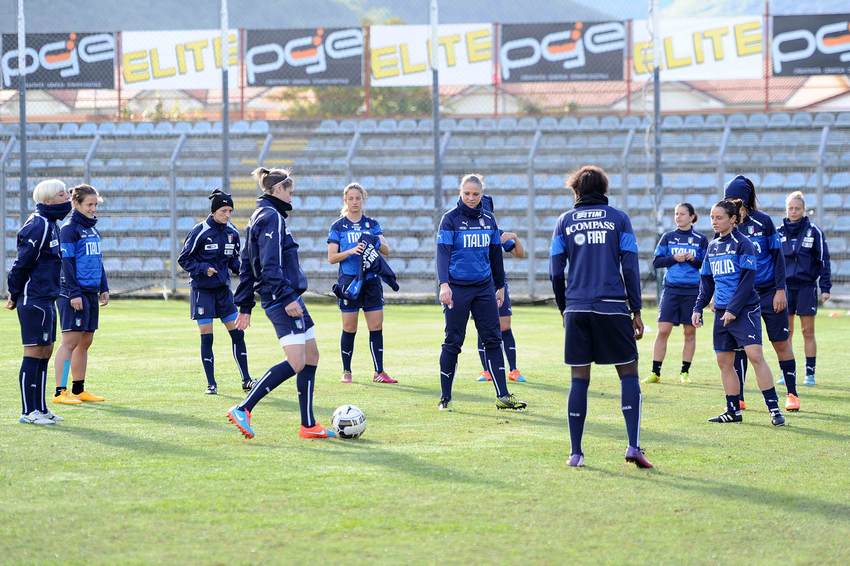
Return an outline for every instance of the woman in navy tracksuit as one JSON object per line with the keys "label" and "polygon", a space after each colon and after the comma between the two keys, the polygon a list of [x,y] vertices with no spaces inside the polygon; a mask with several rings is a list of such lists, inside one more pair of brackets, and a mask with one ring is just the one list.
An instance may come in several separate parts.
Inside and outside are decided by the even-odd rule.
{"label": "woman in navy tracksuit", "polygon": [[[84,402],[101,402],[105,399],[88,391],[85,386],[88,352],[99,324],[99,308],[109,303],[109,293],[106,273],[103,267],[100,233],[95,226],[97,222],[97,205],[103,201],[96,189],[84,183],[71,189],[71,198],[74,209],[71,218],[60,230],[60,244],[62,255],[62,269],[60,295],[57,301],[62,333],[62,339],[54,361],[56,386],[53,403],[75,405]],[[68,392],[67,383],[69,372],[73,375],[72,390]]]}
{"label": "woman in navy tracksuit", "polygon": [[526,408],[526,403],[518,400],[508,390],[505,376],[498,311],[503,301],[505,280],[500,234],[495,217],[484,209],[482,202],[483,182],[478,175],[465,175],[460,184],[460,196],[456,207],[443,216],[437,236],[437,268],[440,287],[439,297],[446,321],[445,337],[440,358],[441,398],[437,408],[450,411],[451,391],[459,354],[464,341],[467,323],[471,314],[484,345],[487,363],[496,391],[496,407],[500,409],[521,410]]}
{"label": "woman in navy tracksuit", "polygon": [[814,386],[817,349],[815,337],[815,317],[818,305],[817,287],[820,287],[822,301],[826,302],[830,297],[831,283],[831,267],[827,242],[820,228],[813,224],[805,214],[805,202],[803,194],[798,190],[789,194],[786,200],[786,217],[778,230],[783,254],[785,258],[786,282],[788,288],[789,328],[789,344],[794,330],[794,315],[799,315],[803,334],[806,365],[805,385]]}
{"label": "woman in navy tracksuit", "polygon": [[[360,275],[366,243],[361,240],[364,233],[378,239],[379,246],[375,246],[379,253],[388,256],[389,248],[380,225],[376,220],[362,214],[367,195],[366,191],[359,183],[350,183],[343,189],[343,205],[340,217],[330,227],[327,240],[328,262],[339,265],[337,285],[344,288]],[[343,369],[342,383],[352,383],[351,365],[358,322],[358,313],[362,308],[369,332],[369,343],[375,371],[373,381],[379,383],[398,383],[386,373],[383,366],[383,337],[382,328],[384,315],[383,310],[384,305],[382,281],[377,273],[368,272],[365,277],[357,300],[339,299],[338,305],[342,314],[342,330],[340,345]]]}
{"label": "woman in navy tracksuit", "polygon": [[65,185],[62,181],[51,179],[40,182],[33,191],[33,198],[36,203],[36,211],[30,215],[17,234],[17,256],[8,274],[9,296],[5,307],[10,310],[17,310],[24,352],[19,377],[21,391],[22,411],[19,422],[26,424],[50,425],[63,420],[48,409],[45,400],[45,393],[47,369],[56,336],[56,313],[55,302],[59,295],[60,287],[61,257],[58,222],[66,217],[72,208]]}
{"label": "woman in navy tracksuit", "polygon": [[247,352],[243,330],[236,328],[237,310],[230,287],[230,270],[237,276],[239,271],[240,241],[238,231],[229,223],[233,210],[233,201],[231,196],[216,188],[209,197],[211,202],[210,215],[202,222],[194,226],[187,236],[178,260],[179,265],[189,273],[191,282],[190,317],[197,322],[200,333],[202,363],[208,384],[205,394],[217,395],[217,385],[214,372],[213,337],[213,319],[218,318],[224,323],[232,341],[232,353],[240,372],[243,391],[251,391],[251,380],[248,369]]}
{"label": "woman in navy tracksuit", "polygon": [[228,411],[228,419],[249,439],[255,437],[251,422],[251,412],[261,399],[290,377],[297,374],[297,387],[301,416],[301,426],[299,434],[302,438],[327,438],[335,436],[334,432],[321,426],[313,416],[313,392],[319,355],[316,343],[314,324],[301,297],[307,288],[307,279],[299,263],[298,246],[287,225],[294,188],[294,180],[287,169],[269,169],[260,167],[252,173],[264,194],[257,201],[257,208],[252,215],[246,231],[245,245],[240,266],[240,280],[235,299],[240,311],[236,323],[237,329],[244,330],[250,326],[250,315],[255,304],[254,293],[260,294],[261,305],[272,324],[286,356],[286,360],[272,367],[257,381],[245,400]]}

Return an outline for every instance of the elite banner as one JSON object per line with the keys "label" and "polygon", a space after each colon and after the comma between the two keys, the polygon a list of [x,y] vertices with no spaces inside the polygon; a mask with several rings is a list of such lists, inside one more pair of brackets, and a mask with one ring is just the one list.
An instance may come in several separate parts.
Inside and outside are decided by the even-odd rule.
{"label": "elite banner", "polygon": [[[185,30],[181,31],[130,31],[121,33],[121,78],[123,88],[136,90],[170,89],[174,90],[205,89],[219,90],[222,86],[221,71],[221,45],[220,30]],[[228,64],[230,71],[228,75],[228,86],[235,89],[239,80],[239,32],[233,28],[228,35]]]}
{"label": "elite banner", "polygon": [[771,51],[772,71],[775,76],[844,75],[850,74],[850,14],[827,14],[825,15],[787,16],[774,16],[772,20],[772,36]]}
{"label": "elite banner", "polygon": [[328,85],[358,86],[362,84],[364,45],[362,28],[309,28],[304,29],[270,30],[247,30],[245,62],[248,86],[295,86]]}
{"label": "elite banner", "polygon": [[[683,19],[663,19],[660,23],[660,30],[655,30],[655,35],[660,37],[662,63],[660,76],[662,81],[717,80],[728,79],[758,79],[763,77],[763,18],[759,16],[734,17],[693,18]],[[632,49],[634,78],[640,80],[651,78],[654,66],[653,35],[650,31],[651,22],[647,20],[634,20],[633,25],[633,40]]]}
{"label": "elite banner", "polygon": [[624,59],[626,43],[626,27],[622,21],[602,22],[571,22],[547,24],[505,24],[501,26],[500,49],[500,73],[502,82],[520,82],[622,80],[624,75]]}
{"label": "elite banner", "polygon": [[[393,26],[371,26],[370,31],[370,65],[372,86],[426,86],[431,84],[430,53],[430,25],[397,25]],[[493,83],[493,25],[488,23],[439,25],[438,33],[437,59],[440,85],[488,85]]]}
{"label": "elite banner", "polygon": [[[25,63],[26,88],[37,89],[113,89],[115,84],[115,72],[116,41],[113,33],[69,33],[26,34]],[[18,34],[3,34],[2,39],[2,58],[0,58],[0,75],[2,75],[2,88],[18,88],[18,78],[21,74],[18,65]]]}

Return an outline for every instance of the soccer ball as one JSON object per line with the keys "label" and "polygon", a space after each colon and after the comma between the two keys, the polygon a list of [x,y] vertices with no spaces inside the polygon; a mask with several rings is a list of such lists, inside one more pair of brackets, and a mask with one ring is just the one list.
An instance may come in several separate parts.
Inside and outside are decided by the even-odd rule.
{"label": "soccer ball", "polygon": [[360,437],[366,429],[366,418],[364,413],[357,407],[353,405],[344,405],[337,408],[334,412],[332,418],[332,428],[342,439],[351,439]]}

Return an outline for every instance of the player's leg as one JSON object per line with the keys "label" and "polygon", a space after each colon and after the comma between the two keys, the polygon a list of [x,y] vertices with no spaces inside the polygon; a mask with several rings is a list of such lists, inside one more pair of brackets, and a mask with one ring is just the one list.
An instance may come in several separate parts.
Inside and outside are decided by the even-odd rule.
{"label": "player's leg", "polygon": [[326,429],[316,421],[313,410],[313,402],[316,372],[319,359],[319,353],[315,336],[315,329],[312,320],[308,320],[308,328],[305,334],[305,364],[302,370],[298,372],[296,382],[301,419],[301,424],[299,435],[303,438],[330,438],[335,436],[334,431]]}
{"label": "player's leg", "polygon": [[82,401],[87,402],[99,402],[106,401],[104,397],[92,393],[86,389],[85,382],[87,371],[88,351],[93,342],[94,332],[83,332],[80,338],[79,345],[73,351],[71,360],[72,386],[72,393]]}
{"label": "player's leg", "polygon": [[200,352],[202,364],[207,382],[206,394],[213,395],[217,394],[217,384],[215,379],[214,360],[213,342],[214,338],[213,333],[213,319],[209,318],[197,319],[200,338]]}
{"label": "player's leg", "polygon": [[644,379],[644,383],[656,383],[660,382],[661,376],[661,370],[663,362],[666,356],[667,345],[673,326],[672,322],[666,322],[659,321],[658,326],[658,332],[653,347],[652,369],[650,375]]}
{"label": "player's leg", "polygon": [[815,316],[800,316],[802,333],[804,341],[804,349],[806,360],[806,366],[805,385],[814,386],[816,382],[815,376],[817,349],[815,334]]}
{"label": "player's leg", "polygon": [[249,391],[252,385],[252,381],[249,370],[247,349],[244,336],[244,331],[236,329],[235,325],[238,313],[231,290],[227,286],[217,292],[216,299],[216,311],[221,321],[225,326],[229,334],[231,341],[231,349],[234,360],[239,370],[242,388],[245,392]]}
{"label": "player's leg", "polygon": [[690,324],[682,324],[684,339],[682,358],[682,364],[680,374],[680,383],[689,383],[689,370],[695,353],[696,343],[696,328]]}
{"label": "player's leg", "polygon": [[457,367],[457,359],[464,342],[467,323],[469,318],[472,299],[474,295],[473,290],[464,286],[451,286],[452,292],[452,307],[443,304],[443,310],[445,322],[445,335],[441,350],[439,365],[441,388],[441,399],[437,407],[441,410],[451,410],[450,405],[453,381]]}
{"label": "player's leg", "polygon": [[782,375],[781,381],[785,384],[787,390],[786,401],[786,407],[790,410],[799,410],[799,401],[796,383],[796,364],[790,339],[790,329],[789,316],[787,308],[780,312],[774,312],[771,305],[770,311],[763,315],[768,337],[777,356]]}
{"label": "player's leg", "polygon": [[764,397],[765,403],[771,415],[771,421],[774,426],[784,426],[785,420],[779,408],[779,402],[770,369],[764,358],[762,348],[760,344],[752,344],[745,346],[745,350],[756,375],[757,383]]}
{"label": "player's leg", "polygon": [[587,414],[587,406],[588,392],[592,366],[588,365],[570,367],[571,379],[571,384],[568,396],[567,406],[571,453],[567,464],[572,467],[584,467],[584,455],[582,447],[583,432]]}
{"label": "player's leg", "polygon": [[509,371],[508,376],[508,380],[516,382],[525,382],[526,379],[518,368],[517,361],[517,352],[516,341],[512,329],[512,314],[504,315],[504,310],[500,308],[500,314],[499,321],[502,340],[502,346],[505,358],[507,362]]}
{"label": "player's leg", "polygon": [[54,363],[55,369],[56,387],[52,402],[56,404],[68,404],[77,405],[82,404],[82,401],[68,390],[67,386],[69,377],[71,373],[71,365],[73,353],[79,344],[83,333],[79,331],[62,331],[60,346],[57,350]]}
{"label": "player's leg", "polygon": [[[734,368],[736,357],[735,351],[731,349],[732,345],[725,345],[722,347],[730,347],[726,350],[717,350],[718,338],[717,333],[719,325],[715,324],[715,341],[716,359],[721,375],[721,379],[726,399],[726,411],[719,416],[709,419],[709,422],[722,423],[733,423],[742,421],[740,402],[740,382]],[[717,315],[715,319],[720,319]]]}
{"label": "player's leg", "polygon": [[649,468],[653,467],[646,457],[640,445],[640,430],[642,411],[642,398],[638,373],[638,361],[636,359],[629,363],[616,366],[621,385],[621,408],[627,430],[628,446],[624,459],[640,468]]}
{"label": "player's leg", "polygon": [[397,383],[397,380],[389,376],[385,371],[383,361],[384,350],[383,333],[383,324],[384,316],[383,305],[364,308],[364,315],[369,332],[369,344],[375,372],[373,377],[373,381],[379,383]]}
{"label": "player's leg", "polygon": [[340,340],[340,351],[342,366],[342,372],[341,383],[352,383],[352,361],[358,322],[359,308],[353,307],[343,306],[340,300],[341,315],[342,323],[342,330]]}

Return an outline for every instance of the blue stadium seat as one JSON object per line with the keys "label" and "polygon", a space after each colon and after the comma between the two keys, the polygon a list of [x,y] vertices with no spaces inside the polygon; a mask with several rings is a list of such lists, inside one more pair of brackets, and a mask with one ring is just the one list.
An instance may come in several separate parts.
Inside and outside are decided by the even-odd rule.
{"label": "blue stadium seat", "polygon": [[683,129],[701,129],[705,127],[705,121],[702,115],[689,115],[684,118]]}
{"label": "blue stadium seat", "polygon": [[[72,136],[77,134],[78,128],[78,124],[71,122],[63,123],[58,133],[59,135],[66,136]],[[15,132],[8,132],[17,134],[16,130]],[[6,132],[0,132],[1,134]]]}
{"label": "blue stadium seat", "polygon": [[141,122],[136,124],[135,136],[150,136],[154,135],[154,124],[149,122]]}
{"label": "blue stadium seat", "polygon": [[121,271],[126,272],[137,272],[142,271],[142,260],[139,258],[128,258],[122,262]]}
{"label": "blue stadium seat", "polygon": [[195,219],[191,217],[178,217],[177,228],[178,232],[187,232],[192,229],[192,228],[196,223]]}
{"label": "blue stadium seat", "polygon": [[579,125],[579,129],[586,130],[595,130],[600,128],[598,117],[594,116],[587,116],[580,119]]}
{"label": "blue stadium seat", "polygon": [[706,116],[704,124],[705,128],[722,128],[726,125],[726,121],[723,115],[719,114],[711,114]]}
{"label": "blue stadium seat", "polygon": [[410,230],[421,231],[430,231],[434,230],[433,219],[429,216],[417,216],[412,222],[410,226]]}
{"label": "blue stadium seat", "polygon": [[813,126],[813,117],[811,113],[802,112],[798,112],[792,116],[791,125],[794,127],[803,128],[807,128]]}
{"label": "blue stadium seat", "polygon": [[518,126],[517,118],[512,117],[500,117],[497,123],[497,129],[502,132],[511,132],[516,130]]}
{"label": "blue stadium seat", "polygon": [[372,119],[364,119],[359,122],[357,127],[358,131],[363,132],[373,132],[377,130],[377,124],[376,120]]}
{"label": "blue stadium seat", "polygon": [[378,123],[377,130],[383,132],[396,132],[398,129],[398,124],[395,119],[383,119]]}
{"label": "blue stadium seat", "polygon": [[191,123],[183,121],[173,124],[173,132],[176,134],[192,134],[193,127]]}
{"label": "blue stadium seat", "polygon": [[257,120],[250,123],[250,133],[258,135],[264,135],[269,133],[269,124],[264,120]]}
{"label": "blue stadium seat", "polygon": [[538,123],[536,118],[527,116],[519,119],[517,123],[516,129],[520,131],[535,131],[538,127]]}
{"label": "blue stadium seat", "polygon": [[112,135],[124,137],[134,136],[135,132],[135,125],[131,122],[120,122],[115,128]]}
{"label": "blue stadium seat", "polygon": [[579,125],[578,120],[571,116],[567,116],[560,119],[558,125],[558,130],[563,131],[573,131],[578,129]]}
{"label": "blue stadium seat", "polygon": [[764,128],[768,126],[769,120],[768,116],[763,113],[755,113],[751,114],[747,120],[747,127],[757,129]]}
{"label": "blue stadium seat", "polygon": [[477,121],[476,127],[479,131],[486,132],[492,132],[497,130],[497,126],[496,121],[492,118],[482,118]]}
{"label": "blue stadium seat", "polygon": [[240,120],[235,122],[230,125],[230,132],[234,134],[244,134],[249,133],[250,125],[246,120]]}
{"label": "blue stadium seat", "polygon": [[344,133],[351,133],[355,132],[358,128],[358,123],[353,120],[341,120],[338,125],[338,131]]}
{"label": "blue stadium seat", "polygon": [[828,125],[832,125],[835,121],[835,115],[831,113],[824,112],[816,113],[813,123],[814,127],[822,127]]}
{"label": "blue stadium seat", "polygon": [[728,117],[725,124],[732,128],[742,128],[747,126],[747,118],[745,114],[736,113]]}
{"label": "blue stadium seat", "polygon": [[558,129],[558,122],[556,118],[549,116],[544,116],[546,117],[541,117],[538,123],[540,129],[544,131],[552,131]]}
{"label": "blue stadium seat", "polygon": [[113,136],[115,133],[116,127],[114,123],[110,122],[104,122],[99,124],[98,129],[98,134],[102,136]]}
{"label": "blue stadium seat", "polygon": [[158,122],[153,129],[155,134],[164,136],[173,134],[173,125],[169,122]]}
{"label": "blue stadium seat", "polygon": [[79,126],[75,135],[82,137],[93,137],[97,132],[97,124],[87,122],[80,125]]}
{"label": "blue stadium seat", "polygon": [[621,121],[621,129],[627,130],[632,129],[637,129],[641,127],[641,119],[636,116],[625,116]]}
{"label": "blue stadium seat", "polygon": [[841,171],[841,172],[834,174],[831,178],[828,185],[830,189],[845,189],[850,188],[850,172],[845,171]]}
{"label": "blue stadium seat", "polygon": [[[421,119],[417,124],[416,131],[421,132],[431,132],[433,128],[433,121],[429,119]],[[441,122],[441,129],[442,127],[442,120]]]}
{"label": "blue stadium seat", "polygon": [[417,128],[417,124],[416,120],[410,119],[403,119],[398,122],[397,127],[398,131],[405,132],[414,132]]}
{"label": "blue stadium seat", "polygon": [[[770,114],[767,126],[770,128],[788,128],[791,124],[791,117],[788,113],[781,112]],[[751,119],[756,118],[754,117],[759,115],[753,115]]]}
{"label": "blue stadium seat", "polygon": [[162,259],[158,257],[150,257],[145,259],[142,265],[141,270],[146,272],[161,271],[165,269],[164,263]]}
{"label": "blue stadium seat", "polygon": [[610,115],[602,118],[600,122],[600,128],[607,130],[616,130],[620,128],[620,120],[615,116]]}
{"label": "blue stadium seat", "polygon": [[193,124],[192,133],[198,135],[207,135],[212,133],[212,124],[208,121],[200,121]]}
{"label": "blue stadium seat", "polygon": [[679,129],[683,127],[684,122],[681,116],[675,115],[668,115],[663,118],[661,125],[661,129]]}
{"label": "blue stadium seat", "polygon": [[334,133],[338,131],[339,126],[336,120],[326,119],[321,121],[317,130],[318,132]]}

